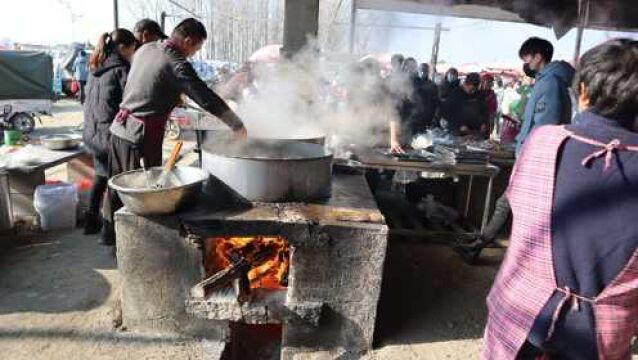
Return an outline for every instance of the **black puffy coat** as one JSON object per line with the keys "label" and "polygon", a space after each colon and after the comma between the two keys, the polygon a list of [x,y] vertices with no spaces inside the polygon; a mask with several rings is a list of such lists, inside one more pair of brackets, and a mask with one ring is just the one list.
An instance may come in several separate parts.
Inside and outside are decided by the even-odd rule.
{"label": "black puffy coat", "polygon": [[451,92],[446,101],[441,104],[441,115],[448,123],[450,132],[455,135],[459,135],[461,127],[466,126],[471,132],[478,132],[481,128],[481,126],[489,124],[489,113],[485,98],[478,93],[468,94],[463,88],[463,86],[459,86]]}
{"label": "black puffy coat", "polygon": [[83,140],[90,151],[97,157],[101,159],[107,159],[109,148],[110,134],[109,129],[112,122],[119,109],[130,66],[130,63],[116,53],[112,53],[95,70],[91,71],[86,88],[86,99],[84,105],[84,125]]}

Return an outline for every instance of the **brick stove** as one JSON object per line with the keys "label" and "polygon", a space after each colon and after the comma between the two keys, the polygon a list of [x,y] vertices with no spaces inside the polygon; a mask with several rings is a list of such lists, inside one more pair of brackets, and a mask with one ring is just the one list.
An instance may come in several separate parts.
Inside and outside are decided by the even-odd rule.
{"label": "brick stove", "polygon": [[[173,216],[163,217],[140,217],[122,210],[116,216],[118,266],[122,283],[122,312],[124,324],[129,330],[158,333],[174,333],[234,344],[245,333],[235,329],[254,326],[251,331],[280,331],[280,359],[327,359],[356,357],[371,348],[373,339],[387,244],[387,228],[362,175],[334,175],[332,197],[324,203],[255,203],[230,206],[231,198],[218,194],[204,196],[193,209]],[[211,264],[211,254],[220,242],[233,238],[244,239],[244,245],[258,238],[275,239],[286,245],[269,259],[288,263],[270,272],[277,281],[266,287],[258,281],[260,275],[256,269],[250,276],[250,297],[240,302],[231,282],[209,290],[197,285],[228,264]],[[227,346],[227,353],[238,346]],[[235,278],[235,287],[242,287]]]}

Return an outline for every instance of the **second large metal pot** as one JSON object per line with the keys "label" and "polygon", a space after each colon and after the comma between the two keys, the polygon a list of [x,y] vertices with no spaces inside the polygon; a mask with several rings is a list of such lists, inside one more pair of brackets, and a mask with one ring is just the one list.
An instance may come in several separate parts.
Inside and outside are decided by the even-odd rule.
{"label": "second large metal pot", "polygon": [[329,198],[331,193],[332,165],[332,154],[323,146],[315,144],[290,141],[253,140],[239,142],[205,143],[203,147],[202,160],[203,168],[238,194],[250,201],[263,202],[286,202],[311,201]]}

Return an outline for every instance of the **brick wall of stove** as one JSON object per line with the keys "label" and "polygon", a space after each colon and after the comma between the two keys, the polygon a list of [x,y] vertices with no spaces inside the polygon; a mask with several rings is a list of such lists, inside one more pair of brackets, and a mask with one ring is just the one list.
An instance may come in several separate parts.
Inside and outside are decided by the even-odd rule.
{"label": "brick wall of stove", "polygon": [[144,333],[177,334],[190,336],[203,337],[213,340],[227,341],[231,333],[227,322],[199,319],[187,314],[185,305],[191,286],[202,279],[204,275],[201,252],[197,247],[187,241],[180,229],[180,223],[176,217],[166,217],[148,218],[135,215],[122,210],[116,214],[118,272],[120,277],[121,289],[116,289],[121,295],[123,325],[130,330]]}
{"label": "brick wall of stove", "polygon": [[284,305],[294,313],[302,312],[308,304],[323,303],[322,311],[318,326],[306,321],[285,320],[282,343],[282,360],[304,359],[311,355],[324,354],[322,358],[335,358],[344,351],[356,353],[368,350],[372,344],[387,245],[387,227],[383,224],[371,224],[352,221],[311,221],[304,215],[305,207],[294,205],[259,205],[252,210],[231,216],[223,214],[206,214],[202,219],[195,217],[183,224],[177,217],[143,218],[121,210],[115,219],[118,235],[118,266],[122,282],[123,320],[130,330],[161,332],[177,332],[187,335],[205,336],[213,340],[228,340],[229,332],[228,321],[198,319],[186,311],[189,289],[204,278],[202,251],[188,241],[180,230],[184,225],[193,231],[195,222],[203,221],[208,225],[200,227],[196,234],[202,237],[256,235],[281,235],[288,240],[292,249],[289,282]]}
{"label": "brick wall of stove", "polygon": [[292,322],[284,325],[282,360],[296,359],[301,354],[323,350],[337,350],[341,349],[356,353],[370,349],[372,344],[387,245],[387,230],[385,226],[357,224],[357,226],[338,224],[333,225],[318,225],[312,228],[311,241],[296,244],[292,241],[293,251],[287,298],[288,307],[298,302],[322,302],[324,306],[318,327],[311,327],[303,323]]}
{"label": "brick wall of stove", "polygon": [[[282,346],[282,360],[302,358],[305,354],[326,351],[330,354],[346,351],[356,353],[369,350],[372,346],[387,244],[387,229],[386,225],[345,222],[324,223],[298,222],[285,223],[263,222],[247,222],[228,219],[222,222],[213,222],[213,226],[200,226],[198,235],[215,236],[239,236],[259,234],[277,234],[287,238],[291,248],[290,270],[286,295],[285,307],[300,315],[309,304],[323,304],[318,325],[292,316],[284,320]],[[275,320],[269,316],[261,316],[262,312],[252,306],[244,305],[244,313],[261,322],[271,322]],[[214,318],[219,315],[226,317],[227,309],[216,306],[198,306],[201,310]]]}

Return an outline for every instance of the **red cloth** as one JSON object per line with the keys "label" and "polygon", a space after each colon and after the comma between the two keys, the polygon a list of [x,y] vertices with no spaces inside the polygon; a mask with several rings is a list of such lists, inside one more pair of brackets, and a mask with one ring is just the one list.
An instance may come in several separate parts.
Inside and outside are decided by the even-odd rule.
{"label": "red cloth", "polygon": [[[526,143],[513,171],[507,195],[511,205],[514,218],[510,246],[487,300],[489,315],[484,337],[483,359],[515,360],[541,310],[554,292],[559,291],[564,295],[564,304],[571,304],[582,300],[567,289],[557,289],[552,256],[551,217],[554,192],[556,161],[560,146],[572,134],[562,127],[554,126],[544,126],[537,129]],[[631,359],[631,339],[638,328],[638,249],[616,279],[591,301],[594,308],[599,358],[610,360]],[[603,153],[597,152],[592,156],[607,156],[608,150]],[[615,146],[615,151],[622,150]]]}
{"label": "red cloth", "polygon": [[492,120],[496,114],[498,109],[498,105],[496,93],[492,90],[485,90],[484,95],[489,114],[489,115]]}
{"label": "red cloth", "polygon": [[485,73],[481,75],[481,80],[484,81],[495,81],[494,76],[488,73]]}

